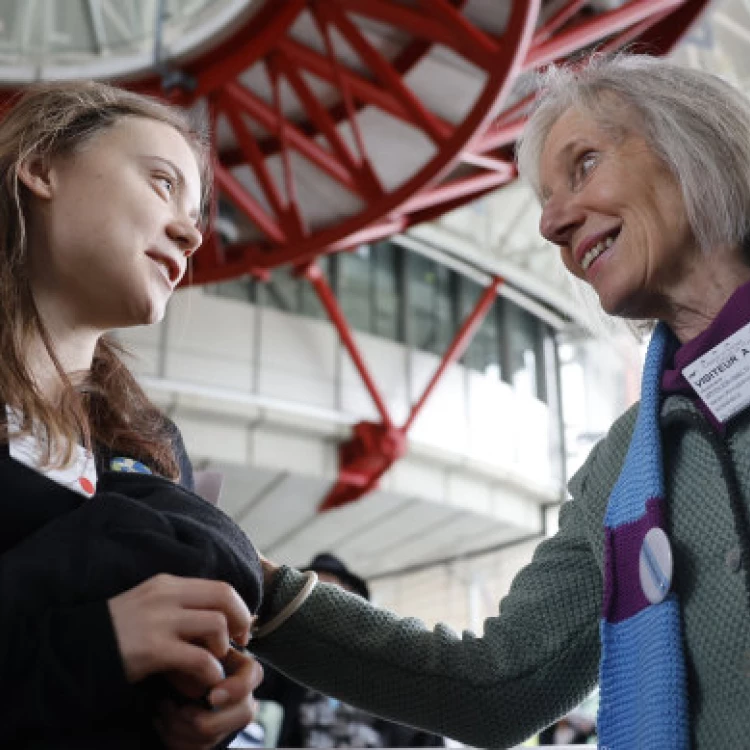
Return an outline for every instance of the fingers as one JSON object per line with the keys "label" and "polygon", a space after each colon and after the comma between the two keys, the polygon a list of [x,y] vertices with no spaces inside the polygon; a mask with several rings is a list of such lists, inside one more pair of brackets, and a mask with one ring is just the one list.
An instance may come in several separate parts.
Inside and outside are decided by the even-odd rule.
{"label": "fingers", "polygon": [[177,707],[170,700],[161,705],[159,716],[155,720],[155,725],[165,743],[170,750],[210,750],[231,734],[243,728],[252,721],[256,708],[255,702],[251,696],[246,696],[243,700],[219,710],[210,710],[192,706]]}
{"label": "fingers", "polygon": [[188,731],[192,731],[195,737],[210,741],[219,741],[231,733],[239,730],[251,722],[256,710],[256,703],[251,696],[246,696],[243,700],[220,709],[208,710],[193,706],[188,706],[182,709],[182,719],[186,722]]}
{"label": "fingers", "polygon": [[215,707],[222,707],[237,703],[250,696],[262,681],[263,677],[263,669],[259,662],[248,654],[232,650],[227,656],[223,663],[227,677],[214,685],[208,697],[209,702]]}
{"label": "fingers", "polygon": [[[261,665],[246,651],[239,651],[232,648],[223,661],[223,668],[228,676],[217,683],[211,691],[209,698],[214,708],[206,709],[194,704],[177,708],[171,701],[164,701],[155,722],[156,727],[169,750],[210,750],[226,737],[250,723],[256,710],[256,704],[252,697],[252,692],[262,680],[263,672]],[[179,683],[182,678],[178,674],[173,677]]]}
{"label": "fingers", "polygon": [[252,621],[250,611],[231,585],[219,581],[183,578],[161,574],[109,600],[108,605],[128,682],[135,683],[154,673],[176,670],[186,673],[195,668],[194,677],[209,687],[225,677],[218,660],[224,658],[230,649],[230,637],[242,644],[247,642]]}
{"label": "fingers", "polygon": [[226,616],[220,611],[210,611],[192,610],[181,610],[175,623],[175,631],[183,640],[198,643],[206,648],[219,660],[224,659],[231,649],[230,640]]}
{"label": "fingers", "polygon": [[204,692],[224,679],[225,673],[221,662],[206,649],[201,646],[177,640],[166,643],[162,656],[162,668],[158,671],[169,672],[174,672],[191,677],[192,681],[201,687]]}
{"label": "fingers", "polygon": [[244,637],[243,646],[247,641],[246,635],[249,633],[253,618],[245,603],[231,585],[221,581],[187,578],[181,578],[167,575],[155,577],[164,580],[162,585],[170,588],[182,607],[188,609],[211,610],[220,611],[226,619],[226,627],[230,635]]}

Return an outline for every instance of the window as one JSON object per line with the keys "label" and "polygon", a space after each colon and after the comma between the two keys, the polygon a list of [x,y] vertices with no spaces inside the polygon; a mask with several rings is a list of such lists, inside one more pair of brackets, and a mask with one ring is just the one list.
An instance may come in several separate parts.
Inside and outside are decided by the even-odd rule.
{"label": "window", "polygon": [[[327,319],[327,315],[313,287],[307,280],[297,277],[289,267],[284,267],[272,271],[268,282],[259,284],[261,292],[258,296],[258,302],[262,305],[293,314],[299,314],[319,319]],[[325,276],[330,277],[330,258],[323,258],[318,260],[318,264]]]}
{"label": "window", "polygon": [[540,323],[532,314],[504,298],[504,317],[505,349],[507,362],[505,378],[516,390],[541,399],[546,392],[543,380],[542,333]]}
{"label": "window", "polygon": [[401,256],[404,251],[389,240],[371,245],[363,245],[350,253],[343,253],[337,256],[337,296],[347,319],[353,328],[397,341],[403,341],[403,307],[401,289]]}
{"label": "window", "polygon": [[[482,285],[425,256],[408,251],[396,242],[386,240],[322,258],[318,262],[333,289],[347,322],[353,329],[400,342],[407,341],[418,350],[430,352],[442,357],[446,352],[460,325],[474,309],[485,289]],[[546,401],[549,376],[545,362],[549,359],[549,342],[553,335],[547,325],[523,308],[504,297],[497,296],[461,360],[464,366],[487,376],[505,380],[518,391]],[[326,320],[327,316],[313,287],[307,280],[298,278],[287,267],[273,271],[267,284],[250,279],[226,282],[208,287],[208,293],[256,303],[294,314]]]}
{"label": "window", "polygon": [[299,296],[300,281],[293,276],[289,268],[285,267],[272,271],[269,280],[261,286],[260,303],[264,306],[291,313],[300,313]]}
{"label": "window", "polygon": [[373,246],[372,260],[373,276],[373,324],[371,330],[374,334],[398,341],[404,341],[403,328],[402,269],[406,250],[391,242],[385,241]]}
{"label": "window", "polygon": [[[467,367],[489,376],[500,379],[502,373],[500,341],[500,327],[502,316],[502,303],[497,297],[480,326],[465,353],[462,362]],[[468,316],[474,310],[479,299],[485,290],[481,285],[465,277],[460,280],[461,298],[461,321],[465,320]]]}
{"label": "window", "polygon": [[348,322],[354,329],[367,332],[373,332],[372,252],[369,245],[362,245],[352,252],[343,253],[337,256],[338,267],[337,294],[341,307]]}
{"label": "window", "polygon": [[257,294],[258,282],[253,279],[237,279],[218,284],[214,284],[207,287],[207,293],[220,297],[254,303],[257,299]]}
{"label": "window", "polygon": [[456,329],[457,308],[455,291],[457,283],[456,274],[432,260],[417,254],[409,254],[408,259],[408,270],[409,307],[408,316],[410,331],[410,342],[418,349],[429,351],[442,356],[450,344]]}

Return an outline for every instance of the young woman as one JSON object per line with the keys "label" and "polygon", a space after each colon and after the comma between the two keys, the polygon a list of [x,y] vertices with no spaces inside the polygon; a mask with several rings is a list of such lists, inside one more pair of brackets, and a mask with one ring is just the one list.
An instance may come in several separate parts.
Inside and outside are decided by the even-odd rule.
{"label": "young woman", "polygon": [[230,638],[244,645],[261,595],[259,562],[252,546],[226,516],[192,493],[192,472],[178,430],[149,401],[123,363],[108,330],[157,322],[185,270],[188,257],[201,245],[200,216],[210,178],[206,148],[183,114],[150,99],[93,82],[31,86],[0,118],[0,550],[0,744],[5,747],[44,748],[161,747],[193,749],[215,747],[252,719],[252,691],[262,672],[252,659],[230,645]]}

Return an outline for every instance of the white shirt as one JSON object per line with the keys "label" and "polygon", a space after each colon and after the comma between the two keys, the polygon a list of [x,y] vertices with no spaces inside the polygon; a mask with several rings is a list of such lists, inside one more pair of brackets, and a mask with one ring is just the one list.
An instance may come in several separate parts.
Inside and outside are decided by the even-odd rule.
{"label": "white shirt", "polygon": [[35,435],[18,435],[22,421],[19,411],[6,406],[10,456],[52,480],[88,498],[96,492],[97,476],[95,464],[92,454],[85,449],[81,444],[76,444],[71,465],[65,468],[41,467],[41,463],[44,449]]}

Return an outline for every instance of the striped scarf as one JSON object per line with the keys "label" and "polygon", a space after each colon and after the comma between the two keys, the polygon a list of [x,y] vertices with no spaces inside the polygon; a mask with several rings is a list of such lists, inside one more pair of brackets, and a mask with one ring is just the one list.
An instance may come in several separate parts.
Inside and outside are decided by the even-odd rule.
{"label": "striped scarf", "polygon": [[[605,575],[601,627],[600,702],[598,728],[600,749],[611,750],[686,750],[689,746],[688,700],[682,643],[679,602],[675,593],[668,590],[670,580],[661,580],[659,560],[654,561],[643,539],[654,528],[665,530],[665,499],[661,441],[659,432],[660,384],[666,353],[673,336],[665,324],[660,323],[652,336],[643,375],[641,401],[635,429],[621,473],[610,496],[605,517]],[[657,587],[663,586],[665,597],[655,604],[647,598],[642,585],[641,556]]]}

